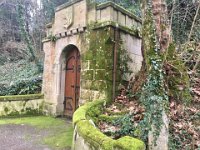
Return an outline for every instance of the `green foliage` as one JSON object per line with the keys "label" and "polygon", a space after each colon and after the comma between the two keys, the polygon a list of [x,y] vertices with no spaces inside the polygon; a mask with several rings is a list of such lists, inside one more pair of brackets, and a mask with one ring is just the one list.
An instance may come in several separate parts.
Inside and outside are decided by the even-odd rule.
{"label": "green foliage", "polygon": [[42,84],[42,80],[41,78],[37,78],[33,80],[22,80],[17,82],[11,86],[10,87],[6,87],[4,86],[0,88],[0,94],[1,96],[6,95],[18,95],[31,94],[40,93],[41,91]]}
{"label": "green foliage", "polygon": [[121,129],[114,134],[119,134],[120,138],[121,136],[125,136],[128,135],[134,137],[134,131],[135,131],[133,119],[133,115],[127,114],[122,117],[118,119],[117,119],[112,123],[116,126],[119,126],[120,128]]}
{"label": "green foliage", "polygon": [[18,61],[20,62],[10,63],[3,66],[0,66],[0,70],[4,70],[1,72],[0,73],[0,95],[21,94],[32,94],[39,93],[41,92],[42,80],[42,74],[40,73],[38,74],[37,66],[33,63],[32,63],[25,61]]}
{"label": "green foliage", "polygon": [[50,35],[46,38],[49,39],[53,42],[56,42],[57,38],[57,37],[53,35]]}
{"label": "green foliage", "polygon": [[145,112],[146,110],[145,116],[141,123],[142,128],[149,130],[149,131],[152,130],[152,126],[155,129],[153,135],[154,135],[154,139],[156,142],[156,138],[159,136],[162,125],[163,124],[162,120],[162,113],[165,112],[168,105],[168,97],[164,87],[164,78],[161,66],[162,61],[152,59],[152,69],[149,73],[147,80],[142,89],[141,95],[140,96],[140,100],[145,107]]}

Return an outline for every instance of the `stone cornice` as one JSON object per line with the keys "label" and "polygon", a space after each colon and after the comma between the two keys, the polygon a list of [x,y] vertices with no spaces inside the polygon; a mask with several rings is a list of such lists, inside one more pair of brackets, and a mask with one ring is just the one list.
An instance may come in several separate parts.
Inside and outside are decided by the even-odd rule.
{"label": "stone cornice", "polygon": [[119,11],[125,14],[139,22],[142,23],[142,22],[141,18],[140,18],[136,16],[132,13],[124,8],[118,5],[113,2],[109,1],[110,2],[103,3],[96,6],[97,11],[99,9],[103,9],[110,6]]}

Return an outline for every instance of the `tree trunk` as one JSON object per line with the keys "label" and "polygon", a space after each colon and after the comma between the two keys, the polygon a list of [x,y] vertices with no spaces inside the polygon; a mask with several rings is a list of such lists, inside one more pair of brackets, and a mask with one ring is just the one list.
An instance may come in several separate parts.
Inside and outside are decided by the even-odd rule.
{"label": "tree trunk", "polygon": [[170,39],[170,30],[168,16],[167,12],[167,8],[165,0],[152,0],[152,7],[153,17],[155,21],[156,35],[158,39],[159,45],[160,43],[160,48],[161,52],[165,52],[167,49],[169,45]]}
{"label": "tree trunk", "polygon": [[[160,68],[163,72],[163,63],[159,63],[159,60],[162,59],[162,55],[167,51],[170,41],[171,41],[170,36],[170,32],[169,21],[168,21],[166,4],[165,0],[143,0],[143,35],[144,58],[146,63],[147,71],[147,75],[148,73],[150,77],[148,80],[158,79],[161,84],[158,84],[158,86],[166,84],[165,83],[163,79],[155,76],[160,76],[154,72],[158,71],[159,74],[158,70],[154,69],[154,65],[152,62],[152,58],[160,64]],[[165,111],[164,105],[160,105],[156,106],[152,106],[156,109],[160,110],[160,119],[162,123],[158,130],[157,128],[155,120],[152,119],[153,114],[153,112],[149,118],[150,119],[152,123],[151,128],[148,139],[149,141],[149,149],[158,150],[168,150],[168,134],[169,136],[168,129],[169,123],[168,118]],[[152,96],[156,96],[162,99],[163,98],[164,100],[165,94],[165,87],[161,86],[160,93],[149,91],[156,94]],[[159,132],[159,136],[155,137],[155,132]],[[147,99],[153,95],[149,95],[148,94]],[[159,106],[163,108],[155,108]],[[157,101],[154,102],[157,103]],[[151,77],[154,76],[153,78]],[[161,92],[161,97],[160,95]],[[153,104],[148,104],[151,105]]]}

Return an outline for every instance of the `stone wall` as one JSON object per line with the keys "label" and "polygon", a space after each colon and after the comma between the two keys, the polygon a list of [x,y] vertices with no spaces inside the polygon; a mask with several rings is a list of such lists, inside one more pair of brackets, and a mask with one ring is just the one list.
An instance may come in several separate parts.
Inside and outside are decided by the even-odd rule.
{"label": "stone wall", "polygon": [[[82,68],[81,83],[82,91],[81,98],[85,101],[91,101],[94,99],[103,99],[106,97],[111,100],[112,91],[112,87],[113,61],[113,52],[114,42],[112,42],[114,32],[112,28],[103,28],[105,29],[93,30],[89,30],[86,37],[89,47],[82,55]],[[98,37],[98,40],[95,38]]]}
{"label": "stone wall", "polygon": [[5,96],[0,96],[0,117],[9,116],[30,115],[38,115],[43,113],[43,108],[44,104],[43,95],[39,94],[34,94],[32,95],[23,95]]}
{"label": "stone wall", "polygon": [[98,109],[95,108],[99,107],[102,108],[104,103],[105,102],[101,100],[98,100],[91,102],[84,105],[79,108],[75,113],[73,117],[73,124],[75,128],[74,133],[72,150],[123,150],[145,150],[145,145],[143,141],[127,136],[121,138],[117,140],[114,140],[100,132],[101,131],[97,128],[96,128],[94,123],[92,122],[94,121],[90,115],[90,111],[94,112],[93,108],[94,109],[96,110],[95,113],[98,113]]}

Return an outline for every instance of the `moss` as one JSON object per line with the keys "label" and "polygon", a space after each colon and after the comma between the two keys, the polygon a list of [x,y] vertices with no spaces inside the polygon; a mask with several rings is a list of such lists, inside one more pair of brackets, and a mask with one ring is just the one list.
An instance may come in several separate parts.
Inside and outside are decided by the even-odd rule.
{"label": "moss", "polygon": [[94,74],[94,70],[87,70],[83,72],[81,77],[86,80],[93,80]]}
{"label": "moss", "polygon": [[5,114],[6,113],[9,111],[8,107],[4,107]]}
{"label": "moss", "polygon": [[[113,27],[117,27],[121,30],[134,36],[136,36],[140,38],[141,38],[140,35],[141,35],[140,30],[134,27],[130,28],[126,26],[124,26],[112,21],[104,21],[106,22],[101,22],[94,24],[93,24],[89,27],[92,29],[99,29],[111,26]],[[110,40],[109,37],[108,40]]]}
{"label": "moss", "polygon": [[102,112],[102,105],[98,105],[94,106],[87,110],[87,111],[86,115],[88,119],[92,119],[96,124],[98,122],[99,116]]}
{"label": "moss", "polygon": [[27,107],[24,112],[25,115],[31,115],[29,116],[35,115],[39,115],[44,114],[39,110],[41,109],[34,109],[30,107]]}
{"label": "moss", "polygon": [[126,136],[125,137],[118,139],[115,143],[115,148],[117,148],[121,150],[145,150],[145,146],[144,142],[143,142],[140,140]]}
{"label": "moss", "polygon": [[5,96],[0,96],[0,101],[15,101],[28,100],[41,99],[45,96],[42,94],[32,94],[28,95],[19,95]]}
{"label": "moss", "polygon": [[[87,103],[79,108],[74,114],[73,119],[73,124],[76,125],[77,128],[76,128],[79,135],[84,138],[84,141],[89,145],[91,149],[112,150],[115,148],[122,150],[144,150],[145,148],[145,144],[141,141],[134,138],[129,137],[125,137],[121,138],[118,140],[114,140],[109,137],[108,137],[105,135],[98,129],[91,124],[89,120],[86,119],[92,118],[97,115],[99,119],[105,119],[109,118],[102,115],[101,116],[101,109],[104,102],[105,101],[100,100],[96,100],[98,101],[95,101]],[[113,116],[108,119],[110,120],[116,117]]]}
{"label": "moss", "polygon": [[175,45],[172,43],[171,43],[168,49],[166,56],[166,60],[169,65],[168,64],[166,70],[167,74],[166,79],[168,84],[169,90],[169,96],[174,97],[176,100],[185,102],[186,103],[190,103],[190,102],[192,99],[189,88],[190,88],[190,80],[185,66],[183,61],[178,57],[175,51]]}
{"label": "moss", "polygon": [[78,122],[77,127],[78,132],[85,140],[86,141],[93,147],[96,147],[94,148],[99,149],[99,147],[103,148],[104,150],[108,150],[113,147],[113,142],[114,144],[113,140],[102,133],[96,128],[92,125],[90,123],[88,120],[84,120],[86,121],[82,121]]}
{"label": "moss", "polygon": [[94,51],[90,50],[88,52],[84,54],[84,60],[92,60],[93,58],[93,52]]}
{"label": "moss", "polygon": [[76,110],[73,116],[73,125],[75,126],[78,122],[82,120],[86,120],[87,112],[88,112],[90,108],[101,105],[105,102],[102,100],[96,100],[92,102],[89,102],[80,107],[78,107],[80,108]]}
{"label": "moss", "polygon": [[96,80],[92,81],[92,83],[90,89],[93,90],[98,90],[100,92],[104,91],[106,89],[106,85],[105,81],[101,80]]}
{"label": "moss", "polygon": [[[34,106],[26,106],[27,101],[14,102],[12,100],[11,103],[10,102],[9,107],[5,106],[4,105],[4,110],[1,112],[3,112],[1,117],[5,118],[6,117],[14,117],[31,116],[36,116],[41,115],[43,114],[44,102],[37,104],[37,107],[34,108]],[[3,102],[2,102],[0,103],[5,103]]]}
{"label": "moss", "polygon": [[[112,42],[108,43],[107,41],[108,39],[112,39],[114,35],[113,31],[109,28],[103,28],[105,29],[95,30],[89,30],[89,31],[86,37],[88,39],[85,41],[89,41],[89,45],[88,50],[83,53],[82,61],[85,62],[89,61],[89,70],[84,71],[82,77],[82,79],[88,82],[89,81],[93,83],[89,89],[94,90],[103,91],[101,92],[106,92],[106,95],[108,95],[106,99],[110,98],[108,91],[109,93],[110,91],[112,96],[112,71],[113,61],[109,61],[114,59],[113,58],[113,49],[114,43]],[[99,82],[99,80],[101,80],[104,82]],[[98,84],[96,83],[100,83],[100,85],[96,85]],[[95,38],[98,37],[98,39]]]}
{"label": "moss", "polygon": [[103,80],[105,77],[104,76],[106,72],[104,71],[106,70],[96,70],[95,75],[95,79],[98,80]]}

